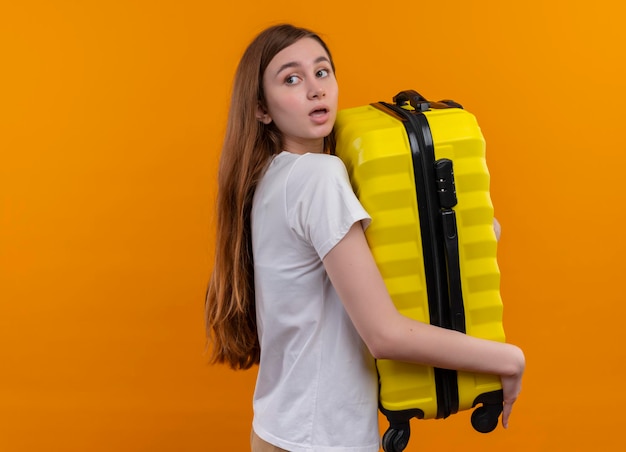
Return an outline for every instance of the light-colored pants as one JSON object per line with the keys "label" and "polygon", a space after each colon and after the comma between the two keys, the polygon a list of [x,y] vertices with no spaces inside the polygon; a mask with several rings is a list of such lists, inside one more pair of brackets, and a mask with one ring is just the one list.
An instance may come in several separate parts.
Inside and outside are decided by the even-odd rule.
{"label": "light-colored pants", "polygon": [[275,446],[270,444],[263,440],[253,431],[251,433],[251,452],[288,452],[287,450],[279,448]]}

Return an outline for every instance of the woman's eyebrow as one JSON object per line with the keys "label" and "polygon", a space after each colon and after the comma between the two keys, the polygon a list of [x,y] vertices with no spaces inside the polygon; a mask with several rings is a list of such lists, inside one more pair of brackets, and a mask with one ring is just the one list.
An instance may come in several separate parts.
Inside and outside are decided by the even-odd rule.
{"label": "woman's eyebrow", "polygon": [[[288,62],[284,64],[277,70],[276,75],[277,76],[284,70],[290,68],[294,68],[301,67],[301,63],[300,63],[296,61],[291,61],[293,62]],[[325,56],[320,56],[314,60],[314,64],[317,64],[324,61],[330,63],[329,59]]]}

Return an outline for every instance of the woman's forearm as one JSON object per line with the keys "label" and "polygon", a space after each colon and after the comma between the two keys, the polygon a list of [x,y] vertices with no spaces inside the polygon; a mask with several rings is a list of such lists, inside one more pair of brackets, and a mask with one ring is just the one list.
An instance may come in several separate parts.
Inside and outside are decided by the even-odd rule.
{"label": "woman's forearm", "polygon": [[400,315],[386,329],[388,333],[381,336],[372,351],[378,359],[389,359],[412,362],[443,368],[501,375],[515,375],[523,371],[525,362],[523,352],[517,347],[511,344],[496,342],[473,337],[454,331],[441,328],[413,320]]}

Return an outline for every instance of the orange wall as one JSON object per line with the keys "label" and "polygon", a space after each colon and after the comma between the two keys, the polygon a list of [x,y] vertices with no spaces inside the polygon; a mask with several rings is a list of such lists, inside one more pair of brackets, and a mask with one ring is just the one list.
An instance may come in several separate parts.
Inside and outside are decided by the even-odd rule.
{"label": "orange wall", "polygon": [[415,422],[409,452],[464,445],[464,450],[607,450],[622,439],[626,393],[622,386],[625,364],[623,328],[626,305],[622,287],[625,254],[622,170],[626,165],[623,118],[626,102],[623,23],[626,8],[615,1],[487,2],[460,0],[433,2],[318,1],[302,5],[286,0],[225,2],[219,8],[201,0],[84,2],[24,0],[4,3],[0,8],[0,313],[0,451],[182,451],[247,450],[254,371],[238,373],[205,364],[202,314],[203,296],[211,259],[211,211],[215,188],[215,172],[233,72],[243,48],[261,28],[285,20],[317,30],[330,42],[338,68],[343,108],[391,98],[399,89],[414,88],[433,99],[454,98],[477,115],[487,140],[495,209],[504,229],[500,250],[506,328],[509,340],[522,346],[527,354],[529,372],[509,430],[482,435],[473,432],[465,413],[445,421]]}

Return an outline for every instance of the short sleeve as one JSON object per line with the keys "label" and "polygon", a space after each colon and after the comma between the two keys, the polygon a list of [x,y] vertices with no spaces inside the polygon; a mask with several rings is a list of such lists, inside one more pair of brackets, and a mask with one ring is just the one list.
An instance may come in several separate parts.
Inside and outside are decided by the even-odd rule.
{"label": "short sleeve", "polygon": [[365,229],[372,220],[360,203],[351,186],[345,166],[338,157],[325,154],[305,154],[298,159],[292,168],[286,184],[286,206],[289,225],[298,237],[311,244],[321,259],[339,242],[356,222],[361,221]]}

